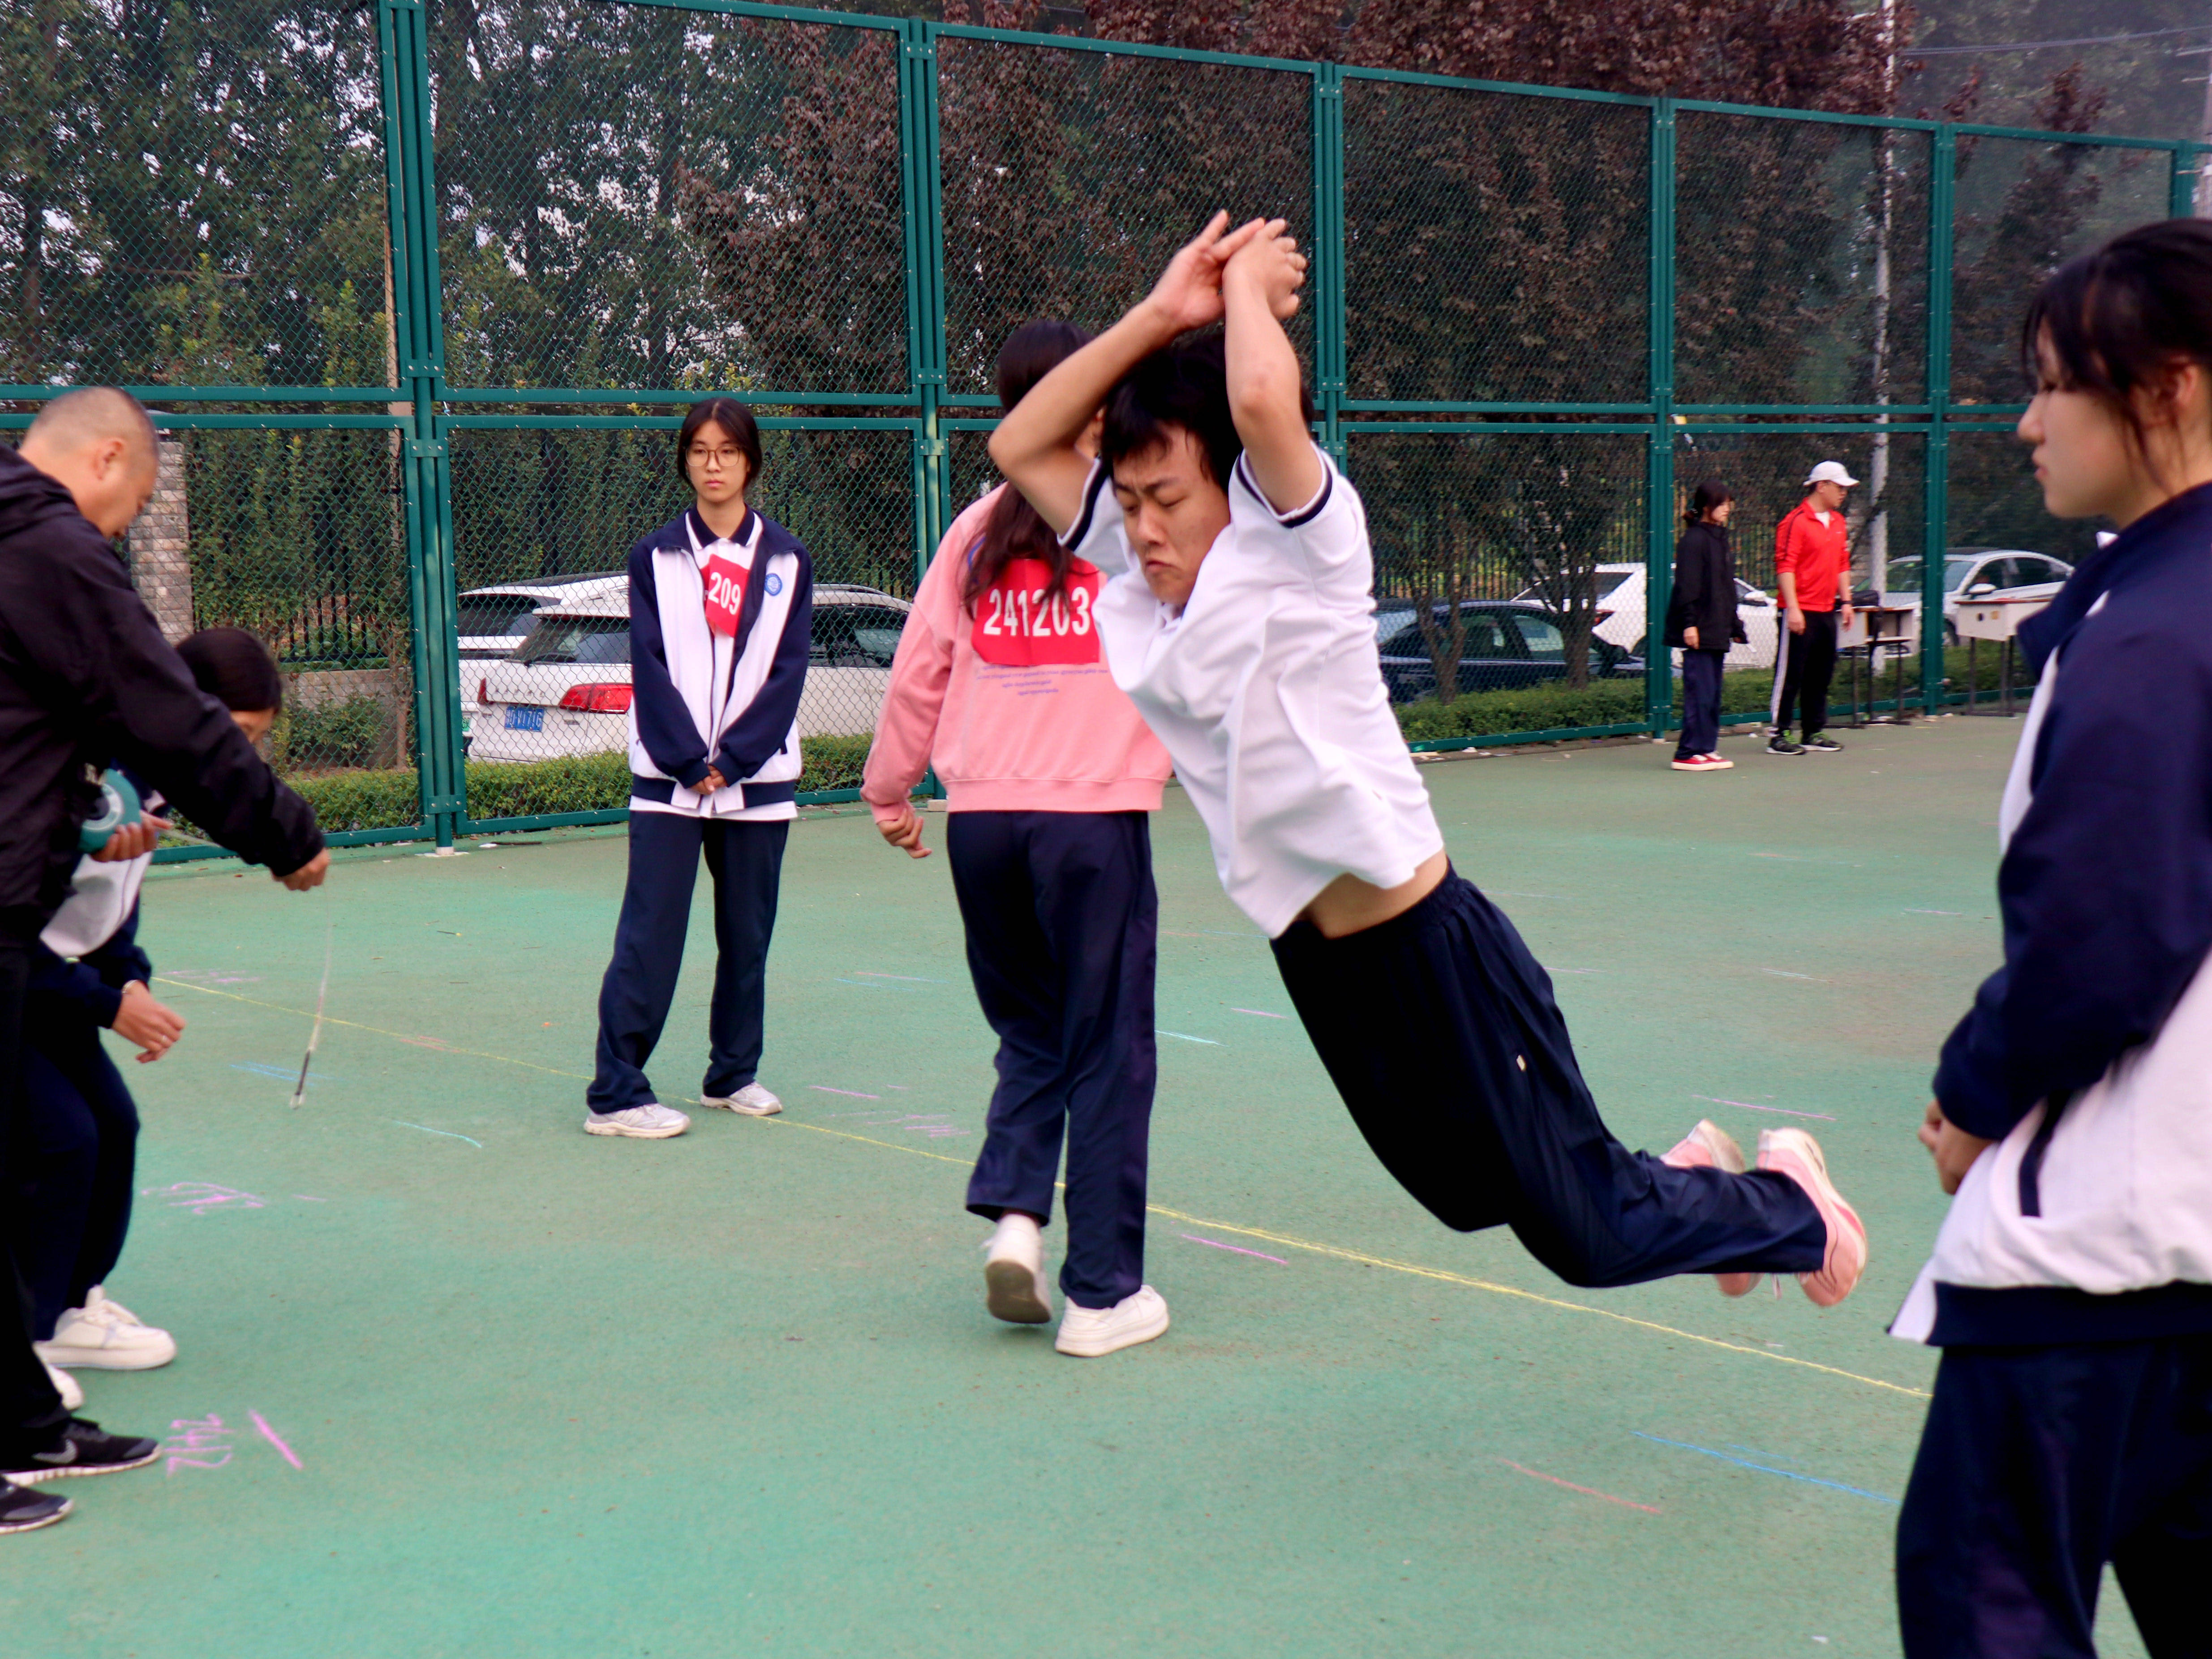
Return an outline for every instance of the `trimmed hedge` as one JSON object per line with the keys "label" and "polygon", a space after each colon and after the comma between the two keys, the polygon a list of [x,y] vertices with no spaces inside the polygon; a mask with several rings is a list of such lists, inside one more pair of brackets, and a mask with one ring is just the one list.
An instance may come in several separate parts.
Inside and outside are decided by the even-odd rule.
{"label": "trimmed hedge", "polygon": [[[526,763],[470,763],[466,768],[467,799],[472,820],[619,809],[628,805],[630,780],[626,755],[613,753]],[[286,780],[313,806],[322,828],[333,832],[411,825],[421,821],[417,776],[413,768],[339,772]],[[801,793],[858,787],[871,741],[867,734],[802,738]]]}

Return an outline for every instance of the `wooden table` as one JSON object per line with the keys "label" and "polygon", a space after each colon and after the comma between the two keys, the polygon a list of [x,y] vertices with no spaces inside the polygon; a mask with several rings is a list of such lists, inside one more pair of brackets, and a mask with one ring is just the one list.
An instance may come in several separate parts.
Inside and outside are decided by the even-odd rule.
{"label": "wooden table", "polygon": [[[1851,627],[1838,629],[1838,652],[1850,660],[1849,697],[1850,714],[1849,724],[1855,727],[1872,723],[1907,723],[1911,717],[1903,694],[1902,665],[1913,644],[1913,622],[1918,614],[1917,607],[1876,605],[1855,608]],[[1887,653],[1893,665],[1893,713],[1887,717],[1875,714],[1870,708],[1879,688],[1879,657]],[[1859,667],[1863,659],[1867,664],[1868,712],[1862,717],[1859,693]]]}

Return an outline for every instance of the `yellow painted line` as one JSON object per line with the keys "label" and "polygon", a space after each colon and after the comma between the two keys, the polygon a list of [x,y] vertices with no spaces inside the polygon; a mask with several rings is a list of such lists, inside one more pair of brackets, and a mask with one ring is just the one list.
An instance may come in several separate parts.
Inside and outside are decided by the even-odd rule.
{"label": "yellow painted line", "polygon": [[[1148,1213],[1272,1243],[1318,1255],[1421,1278],[1607,1320],[1704,1346],[1837,1377],[1916,1399],[1929,1398],[1928,1391],[1809,1360],[1697,1334],[1639,1317],[1448,1271],[1308,1240],[1275,1231],[1217,1220],[1156,1205],[1146,1206]],[[479,1058],[566,1078],[588,1081],[588,1075],[483,1051],[450,1047],[441,1042],[330,1017],[325,1023],[387,1036],[433,1052]],[[919,1148],[778,1116],[760,1120],[765,1123],[863,1144],[969,1169],[972,1162]],[[307,1018],[313,1016],[307,1011],[156,975],[159,983]]]}

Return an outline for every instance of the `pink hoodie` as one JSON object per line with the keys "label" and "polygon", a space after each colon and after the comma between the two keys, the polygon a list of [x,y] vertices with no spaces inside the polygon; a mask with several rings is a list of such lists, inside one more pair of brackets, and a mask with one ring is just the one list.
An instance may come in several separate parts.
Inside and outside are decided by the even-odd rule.
{"label": "pink hoodie", "polygon": [[923,579],[899,643],[860,790],[879,823],[896,820],[933,760],[951,811],[1147,811],[1158,809],[1171,762],[1110,676],[1089,612],[1102,583],[1097,571],[1079,562],[1060,600],[1045,596],[1048,574],[1042,561],[1015,561],[969,615],[960,599],[971,555],[1005,484],[969,506],[952,522]]}

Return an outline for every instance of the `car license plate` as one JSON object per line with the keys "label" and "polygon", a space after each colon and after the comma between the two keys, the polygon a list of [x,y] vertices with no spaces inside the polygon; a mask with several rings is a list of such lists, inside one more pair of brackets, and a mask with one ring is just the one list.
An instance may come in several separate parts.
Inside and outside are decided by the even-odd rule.
{"label": "car license plate", "polygon": [[505,712],[506,729],[536,732],[544,731],[544,708],[538,707],[510,706]]}

